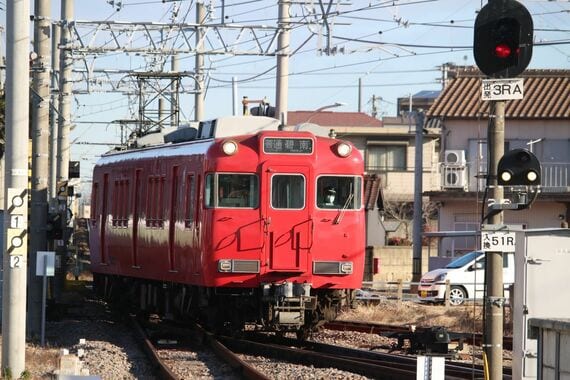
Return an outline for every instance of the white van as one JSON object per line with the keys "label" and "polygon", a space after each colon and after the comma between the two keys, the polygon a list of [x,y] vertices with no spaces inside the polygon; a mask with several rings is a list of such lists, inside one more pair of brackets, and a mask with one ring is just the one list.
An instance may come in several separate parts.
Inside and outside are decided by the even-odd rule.
{"label": "white van", "polygon": [[[446,267],[434,270],[427,273],[422,276],[418,290],[418,296],[420,301],[429,302],[444,302],[445,298],[446,281],[449,280],[450,284],[450,304],[455,305],[461,305],[467,299],[482,299],[484,294],[485,272],[485,254],[481,251],[473,251],[462,256],[449,263]],[[506,290],[514,281],[515,272],[514,269],[514,253],[503,253],[503,282]]]}

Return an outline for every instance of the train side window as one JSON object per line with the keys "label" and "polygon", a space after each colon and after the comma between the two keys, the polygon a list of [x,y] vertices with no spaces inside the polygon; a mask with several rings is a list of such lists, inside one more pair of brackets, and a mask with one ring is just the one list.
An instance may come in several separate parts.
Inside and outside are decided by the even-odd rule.
{"label": "train side window", "polygon": [[128,179],[119,179],[114,182],[113,196],[112,213],[112,227],[128,227],[128,216],[129,194],[129,183]]}
{"label": "train side window", "polygon": [[149,227],[162,228],[164,225],[164,209],[163,204],[165,176],[150,176],[148,182],[147,193],[146,222],[146,226]]}
{"label": "train side window", "polygon": [[214,178],[215,178],[213,174],[207,174],[205,180],[205,192],[204,190],[205,207],[206,207],[210,208],[215,206],[214,201],[215,188],[214,183]]}
{"label": "train side window", "polygon": [[324,209],[360,209],[362,204],[361,197],[362,180],[360,177],[348,176],[322,176],[317,179],[317,186],[316,190],[317,198],[317,207]]}
{"label": "train side window", "polygon": [[195,192],[195,178],[194,174],[189,174],[186,179],[186,183],[185,206],[185,227],[190,228],[194,220],[194,216]]}
{"label": "train side window", "polygon": [[276,209],[303,209],[305,206],[305,176],[298,174],[293,174],[291,175],[273,175],[271,182],[271,206]]}
{"label": "train side window", "polygon": [[93,226],[97,221],[97,217],[98,195],[98,184],[96,181],[93,185],[91,196],[91,220]]}

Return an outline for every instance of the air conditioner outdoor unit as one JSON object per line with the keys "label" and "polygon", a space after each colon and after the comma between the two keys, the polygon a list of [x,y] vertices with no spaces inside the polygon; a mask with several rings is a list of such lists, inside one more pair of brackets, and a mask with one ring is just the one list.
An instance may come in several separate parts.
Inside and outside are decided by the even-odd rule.
{"label": "air conditioner outdoor unit", "polygon": [[442,181],[444,189],[460,189],[467,190],[467,171],[465,167],[451,166],[444,166],[442,173]]}
{"label": "air conditioner outdoor unit", "polygon": [[444,163],[447,165],[452,165],[463,166],[466,164],[465,151],[463,150],[446,150],[444,156]]}

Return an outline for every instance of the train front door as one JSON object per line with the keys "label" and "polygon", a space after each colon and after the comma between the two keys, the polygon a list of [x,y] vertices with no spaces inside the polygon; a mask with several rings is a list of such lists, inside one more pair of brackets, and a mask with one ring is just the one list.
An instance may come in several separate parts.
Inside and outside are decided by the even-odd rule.
{"label": "train front door", "polygon": [[298,272],[307,270],[307,254],[312,243],[312,221],[310,217],[308,189],[307,183],[310,176],[310,168],[303,166],[282,166],[272,165],[266,167],[264,171],[266,175],[264,183],[266,198],[265,203],[263,201],[266,244],[266,252],[269,269],[275,271],[281,271]]}

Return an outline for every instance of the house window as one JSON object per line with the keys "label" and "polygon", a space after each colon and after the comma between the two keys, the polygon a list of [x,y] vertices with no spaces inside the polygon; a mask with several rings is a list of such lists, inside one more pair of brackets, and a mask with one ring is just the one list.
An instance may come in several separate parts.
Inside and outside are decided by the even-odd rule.
{"label": "house window", "polygon": [[406,155],[407,145],[403,144],[397,144],[393,145],[367,145],[367,171],[403,171],[407,169],[406,160]]}

